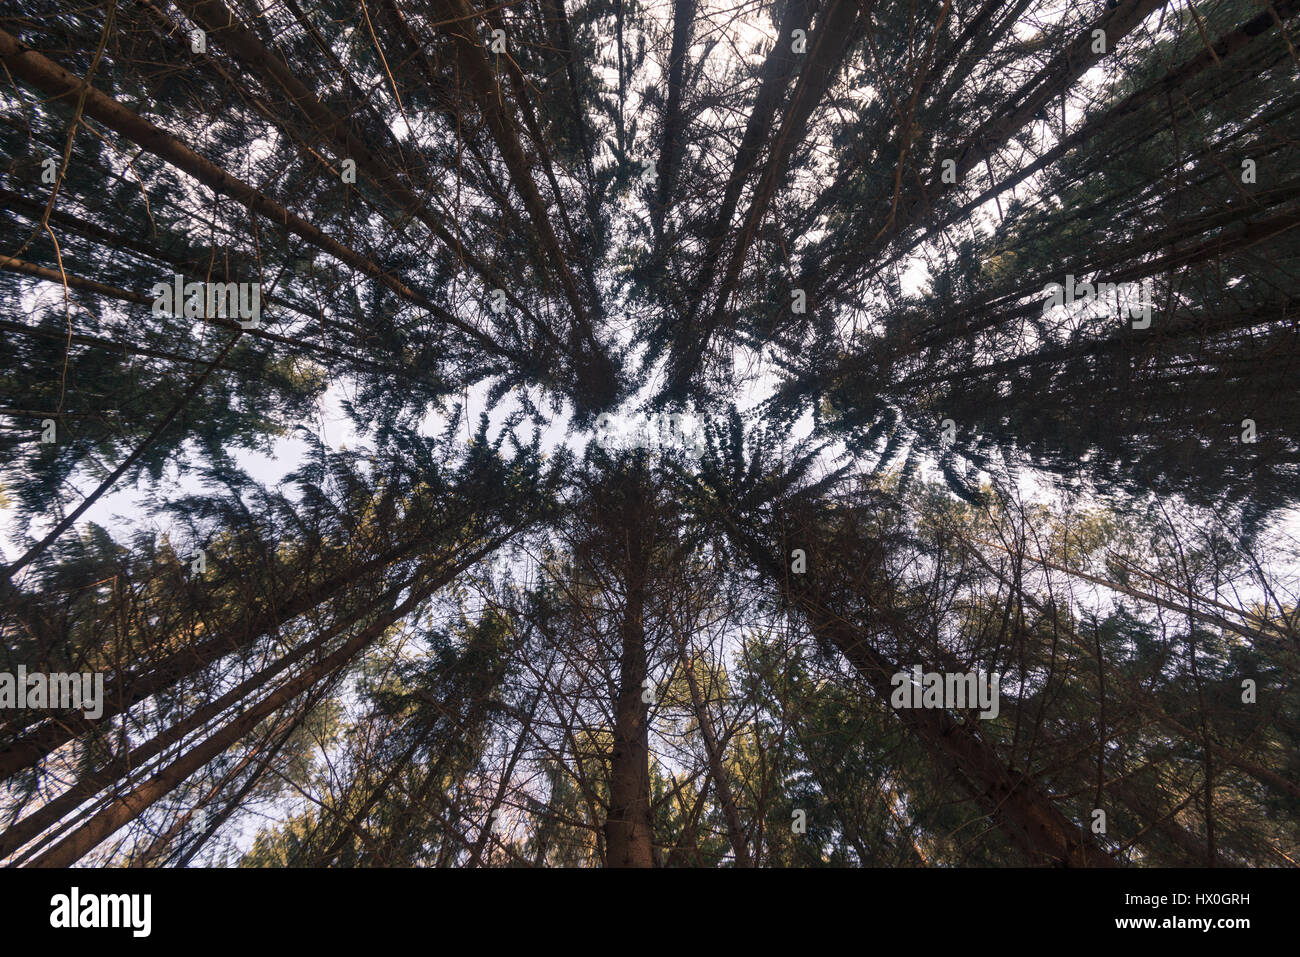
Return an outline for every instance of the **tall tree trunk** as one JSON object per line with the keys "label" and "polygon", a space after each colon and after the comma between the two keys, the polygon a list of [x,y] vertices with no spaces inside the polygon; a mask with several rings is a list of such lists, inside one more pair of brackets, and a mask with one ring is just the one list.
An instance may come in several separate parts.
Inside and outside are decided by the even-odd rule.
{"label": "tall tree trunk", "polygon": [[425,584],[413,589],[406,600],[359,631],[337,650],[306,669],[236,717],[206,739],[189,748],[180,758],[129,793],[112,802],[88,822],[34,861],[31,866],[46,867],[69,867],[114,832],[145,812],[147,808],[173,790],[198,769],[233,746],[268,716],[351,663],[354,658],[383,635],[386,630],[413,610],[445,583],[445,575],[427,577]]}
{"label": "tall tree trunk", "polygon": [[632,527],[629,531],[625,608],[621,631],[620,685],[615,711],[614,740],[610,771],[610,802],[605,828],[607,867],[653,867],[649,785],[648,707],[643,697],[647,666],[643,615],[646,591],[647,562],[641,539],[638,517],[629,509],[628,514]]}
{"label": "tall tree trunk", "polygon": [[[967,788],[1004,831],[1035,863],[1063,866],[1113,866],[1111,858],[1089,838],[1084,828],[1071,823],[1031,781],[1007,767],[988,742],[969,724],[959,722],[943,709],[907,708],[894,711],[906,727],[943,760],[957,769]],[[891,676],[902,669],[872,648],[847,621],[823,608],[801,602],[814,633],[841,651],[879,699],[888,702],[892,691]]]}
{"label": "tall tree trunk", "polygon": [[748,845],[746,829],[742,826],[735,800],[722,763],[722,746],[717,737],[707,707],[700,690],[692,668],[692,660],[683,658],[683,664],[697,720],[704,743],[710,771],[727,826],[728,838],[732,846],[736,866],[747,868],[752,866]]}
{"label": "tall tree trunk", "polygon": [[[944,709],[907,708],[890,710],[942,763],[955,768],[964,786],[1018,848],[1035,863],[1062,866],[1113,866],[1113,862],[1083,826],[1071,824],[1033,782],[1011,769],[973,726],[958,721]],[[786,603],[802,610],[815,637],[840,651],[879,700],[888,705],[893,689],[891,677],[902,670],[865,639],[858,628],[828,606],[807,586],[795,587],[783,566],[759,540],[739,527],[730,516],[723,516],[731,537],[780,591]]]}

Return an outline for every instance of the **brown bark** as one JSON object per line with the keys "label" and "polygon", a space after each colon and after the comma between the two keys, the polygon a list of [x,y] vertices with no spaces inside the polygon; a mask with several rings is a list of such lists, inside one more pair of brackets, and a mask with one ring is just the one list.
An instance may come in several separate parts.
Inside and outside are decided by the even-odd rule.
{"label": "brown bark", "polygon": [[652,867],[653,863],[649,789],[648,706],[643,700],[644,682],[647,673],[643,622],[644,582],[629,581],[627,604],[622,631],[619,695],[616,702],[613,749],[610,770],[610,796],[608,816],[605,824],[606,848],[606,865],[612,867]]}
{"label": "brown bark", "polygon": [[[1085,829],[1068,821],[1033,781],[1009,768],[973,724],[957,721],[946,709],[891,708],[892,712],[941,763],[955,769],[962,784],[1010,840],[1035,864],[1061,866],[1114,866],[1114,862]],[[802,610],[814,635],[842,653],[877,699],[888,706],[893,691],[891,677],[902,669],[873,646],[854,625],[830,609],[807,585],[796,589],[781,563],[774,558],[762,543],[742,530],[730,517],[724,516],[730,536],[772,583],[778,587],[787,603]]]}
{"label": "brown bark", "polygon": [[137,817],[204,765],[234,745],[267,717],[338,670],[347,667],[355,657],[457,574],[469,563],[496,547],[497,541],[477,552],[469,559],[440,574],[424,576],[421,586],[411,590],[406,600],[359,631],[338,649],[286,682],[206,739],[190,748],[177,760],[126,795],[115,800],[69,836],[28,865],[42,867],[67,867],[76,862],[114,832]]}
{"label": "brown bark", "polygon": [[[210,639],[168,655],[144,671],[122,676],[110,685],[106,683],[101,721],[111,719],[146,698],[232,653],[248,647],[258,638],[338,595],[340,591],[408,556],[426,543],[418,537],[354,567],[349,568],[302,592],[269,606],[252,609],[241,622],[232,624]],[[90,729],[91,723],[79,713],[73,713],[56,722],[48,722],[0,752],[0,781],[37,762],[56,748]]]}
{"label": "brown bark", "polygon": [[716,735],[711,718],[697,682],[690,659],[683,659],[683,665],[694,709],[705,747],[710,772],[723,814],[737,867],[751,867],[752,863],[749,851],[746,830],[741,823],[739,812],[722,761],[722,746]]}
{"label": "brown bark", "polygon": [[621,652],[619,690],[615,705],[614,739],[609,774],[609,809],[604,829],[606,840],[606,865],[612,867],[650,867],[654,866],[649,791],[648,704],[643,698],[648,670],[644,618],[648,571],[648,542],[644,541],[644,520],[640,507],[640,496],[633,491],[626,502],[623,514],[627,523],[623,582],[626,599],[621,626]]}
{"label": "brown bark", "polygon": [[[178,139],[98,90],[85,89],[84,114],[100,122],[188,174],[216,193],[228,196],[242,203],[255,213],[286,228],[295,235],[383,285],[402,298],[428,312],[442,322],[464,332],[491,354],[501,354],[502,350],[490,339],[364,256],[327,235],[320,229],[200,155]],[[0,59],[15,77],[56,98],[80,95],[83,88],[82,80],[39,53],[25,46],[9,33],[0,29]]]}
{"label": "brown bark", "polygon": [[[815,33],[810,37],[806,63],[800,74],[781,124],[774,137],[768,160],[754,189],[752,200],[727,258],[721,284],[707,318],[700,325],[690,320],[682,325],[679,335],[689,335],[690,341],[679,346],[679,360],[675,363],[665,395],[682,395],[703,357],[713,333],[721,321],[728,302],[738,282],[748,249],[769,206],[794,151],[806,134],[809,119],[831,84],[834,74],[847,50],[860,14],[859,5],[845,0],[830,0],[819,19]],[[691,317],[698,313],[708,289],[701,286]]]}

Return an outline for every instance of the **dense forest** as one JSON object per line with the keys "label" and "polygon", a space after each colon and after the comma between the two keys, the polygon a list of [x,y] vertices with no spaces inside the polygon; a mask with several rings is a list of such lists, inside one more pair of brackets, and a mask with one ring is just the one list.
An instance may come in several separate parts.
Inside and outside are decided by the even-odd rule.
{"label": "dense forest", "polygon": [[[1297,866],[1300,841],[1300,3],[1283,0],[121,0],[11,0],[0,13],[0,678],[0,769],[0,862],[10,866],[641,867]],[[98,676],[95,709],[19,693],[34,674]]]}

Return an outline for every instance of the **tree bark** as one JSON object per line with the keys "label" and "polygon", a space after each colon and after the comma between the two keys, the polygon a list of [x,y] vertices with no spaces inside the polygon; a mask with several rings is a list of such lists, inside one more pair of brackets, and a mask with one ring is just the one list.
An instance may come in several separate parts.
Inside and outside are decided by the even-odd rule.
{"label": "tree bark", "polygon": [[683,664],[697,720],[705,746],[709,768],[723,813],[737,867],[747,868],[752,866],[746,830],[742,825],[738,809],[722,761],[722,746],[718,740],[708,711],[693,671],[692,660],[683,658]]}
{"label": "tree bark", "polygon": [[[86,92],[83,112],[193,177],[216,193],[234,198],[254,212],[287,229],[295,235],[383,285],[402,298],[428,312],[440,321],[465,333],[489,353],[501,355],[505,353],[493,340],[410,287],[366,257],[330,237],[317,227],[269,198],[256,189],[200,155],[178,139],[96,89],[90,88]],[[0,29],[0,59],[13,75],[54,97],[74,96],[82,93],[83,81],[36,51],[26,47],[10,34]]]}
{"label": "tree bark", "polygon": [[[944,764],[955,768],[964,786],[1013,843],[1036,865],[1114,867],[1114,862],[1083,826],[1071,824],[1033,782],[1009,768],[974,726],[957,721],[946,709],[890,708],[900,721]],[[745,533],[728,514],[724,519],[730,536],[780,591],[785,602],[803,611],[814,635],[843,654],[878,700],[888,706],[893,689],[890,677],[902,670],[868,642],[853,624],[828,607],[806,586],[796,590],[782,564],[753,535]]]}
{"label": "tree bark", "polygon": [[621,628],[621,652],[619,692],[615,705],[614,739],[610,770],[610,798],[605,830],[607,867],[653,867],[653,859],[649,788],[648,706],[643,697],[647,666],[644,614],[648,563],[642,535],[643,530],[634,499],[624,513],[629,521],[625,582],[626,603]]}
{"label": "tree bark", "polygon": [[235,744],[275,711],[349,663],[387,630],[455,576],[465,565],[461,563],[441,574],[424,576],[423,584],[411,590],[406,600],[359,631],[338,649],[285,683],[206,739],[187,750],[179,759],[157,773],[130,793],[112,802],[84,825],[29,865],[40,867],[69,867],[114,832],[146,811],[148,807],[169,793],[190,775]]}

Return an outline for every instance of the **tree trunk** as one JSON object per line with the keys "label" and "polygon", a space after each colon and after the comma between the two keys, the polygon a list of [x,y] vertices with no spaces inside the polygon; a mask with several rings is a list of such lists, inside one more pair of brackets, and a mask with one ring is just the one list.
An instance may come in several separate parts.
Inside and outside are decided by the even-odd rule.
{"label": "tree trunk", "polygon": [[706,705],[693,672],[691,659],[684,659],[683,663],[694,709],[706,750],[709,768],[722,809],[737,867],[747,868],[752,866],[745,829],[742,825],[736,803],[722,763],[722,746],[718,740]]}
{"label": "tree trunk", "polygon": [[30,864],[39,867],[69,867],[117,830],[136,818],[182,783],[186,778],[234,745],[271,714],[337,671],[348,666],[354,658],[445,583],[444,576],[428,578],[422,587],[413,589],[406,600],[362,629],[337,650],[286,682],[203,741],[192,746],[177,760],[131,792],[112,802],[89,821]]}
{"label": "tree trunk", "polygon": [[[965,787],[1001,829],[1034,863],[1061,866],[1114,866],[1113,862],[1083,826],[1071,824],[1034,784],[1008,767],[975,727],[958,721],[944,709],[907,708],[891,710],[942,764],[955,767]],[[803,610],[814,636],[840,651],[880,701],[888,704],[892,691],[891,676],[902,670],[864,639],[859,630],[805,588],[796,592],[784,568],[756,537],[746,533],[728,516],[724,518],[731,538],[779,590],[787,603]]]}
{"label": "tree trunk", "polygon": [[[1042,792],[1021,775],[1011,770],[974,728],[955,719],[944,709],[906,708],[893,711],[924,744],[957,770],[970,791],[1004,831],[1035,863],[1062,866],[1113,866],[1113,861],[1089,836],[1083,827],[1070,823]],[[821,608],[808,609],[808,618],[815,634],[841,651],[880,700],[888,702],[892,691],[891,676],[902,669],[869,646],[849,623]]]}
{"label": "tree trunk", "polygon": [[610,771],[610,802],[605,828],[607,867],[653,867],[649,785],[648,706],[643,697],[647,668],[643,614],[645,601],[647,564],[636,516],[628,510],[633,526],[629,533],[625,608],[621,631],[620,687],[615,710],[614,740]]}
{"label": "tree trunk", "polygon": [[[461,330],[489,353],[503,354],[501,348],[489,338],[364,256],[330,237],[321,230],[197,153],[180,140],[123,106],[110,96],[92,87],[85,94],[84,113],[197,179],[216,193],[232,197],[256,213],[285,228],[300,238],[383,285],[400,297],[426,311],[443,323]],[[72,96],[82,93],[82,80],[39,53],[25,46],[9,33],[0,29],[0,58],[12,74],[51,96]]]}

